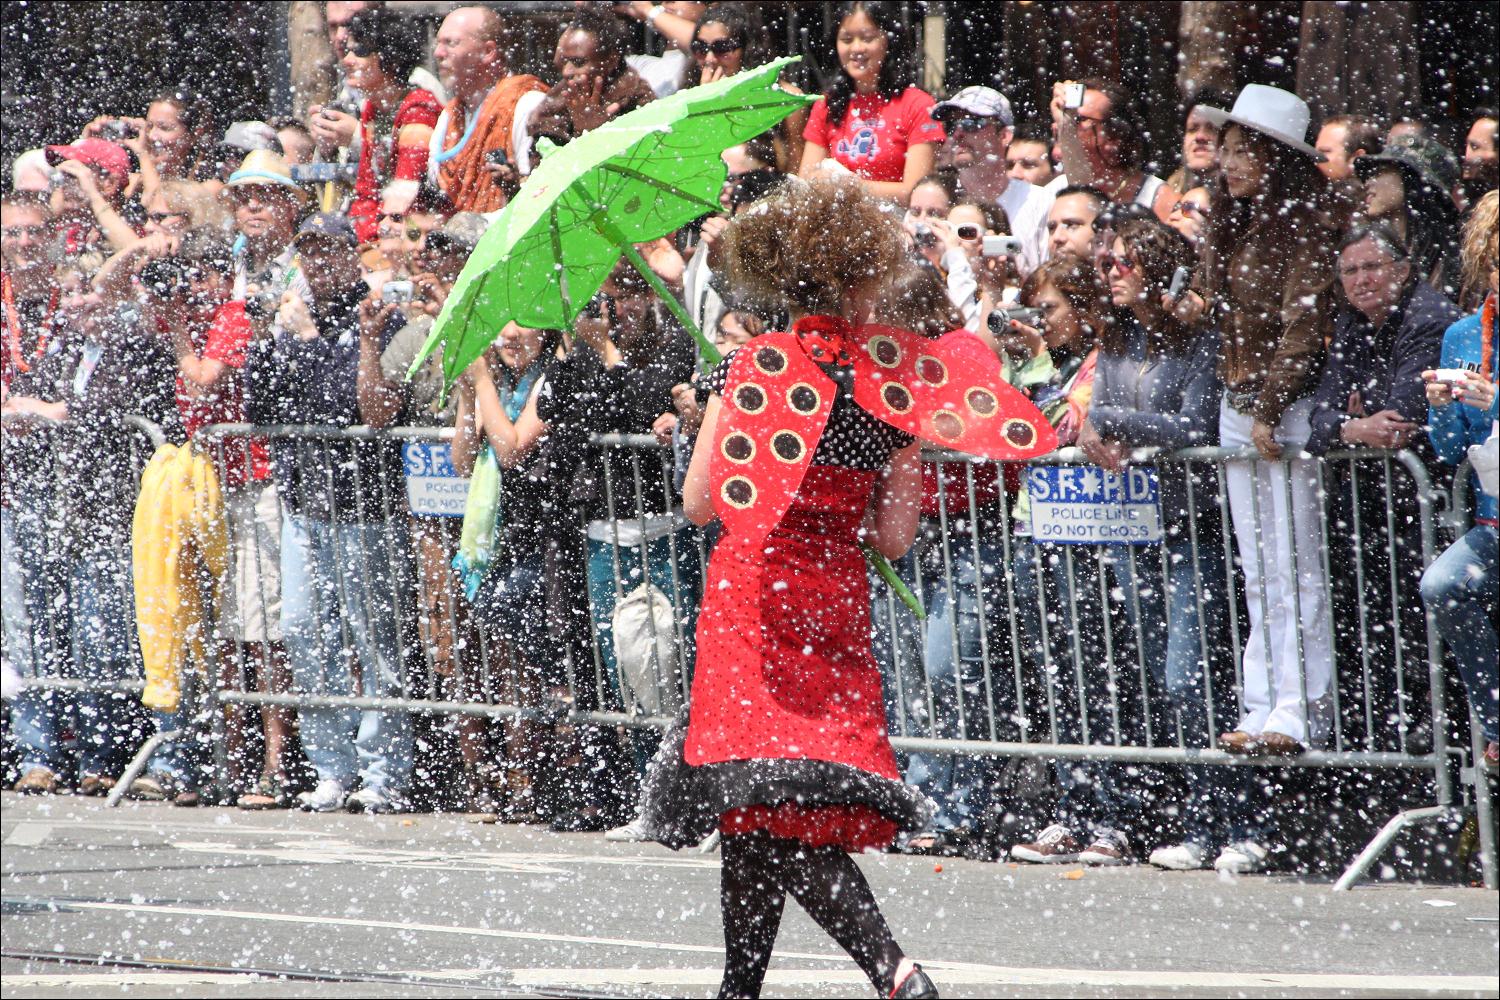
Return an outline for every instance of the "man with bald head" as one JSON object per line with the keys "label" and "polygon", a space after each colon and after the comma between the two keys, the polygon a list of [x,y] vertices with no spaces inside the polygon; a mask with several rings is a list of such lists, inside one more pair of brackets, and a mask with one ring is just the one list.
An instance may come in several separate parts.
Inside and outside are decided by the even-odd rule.
{"label": "man with bald head", "polygon": [[444,18],[435,40],[433,56],[441,81],[452,96],[433,130],[429,159],[429,178],[446,193],[457,211],[491,212],[503,207],[521,177],[530,171],[527,119],[546,94],[546,87],[535,75],[510,75],[505,50],[504,26],[500,15],[489,7],[468,6],[455,9]]}

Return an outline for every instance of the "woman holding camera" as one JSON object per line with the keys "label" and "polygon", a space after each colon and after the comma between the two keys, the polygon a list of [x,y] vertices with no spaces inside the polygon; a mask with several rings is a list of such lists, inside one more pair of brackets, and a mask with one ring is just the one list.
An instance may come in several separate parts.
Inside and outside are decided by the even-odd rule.
{"label": "woman holding camera", "polygon": [[[1461,257],[1467,290],[1486,290],[1481,311],[1450,325],[1443,337],[1439,369],[1422,372],[1429,409],[1429,431],[1434,449],[1445,462],[1457,464],[1466,454],[1477,469],[1488,447],[1489,469],[1494,469],[1494,434],[1498,400],[1496,344],[1500,333],[1495,307],[1500,286],[1500,256],[1497,252],[1497,218],[1500,214],[1500,196],[1493,190],[1478,201],[1464,229]],[[1484,740],[1483,764],[1493,774],[1500,763],[1500,707],[1497,702],[1500,668],[1495,621],[1500,567],[1497,563],[1497,493],[1484,485],[1477,471],[1473,478],[1475,502],[1474,526],[1427,568],[1422,580],[1422,597],[1457,662]]]}
{"label": "woman holding camera", "polygon": [[[1136,742],[1149,726],[1150,745],[1210,746],[1215,736],[1214,720],[1233,709],[1227,677],[1214,686],[1209,651],[1224,648],[1221,625],[1227,613],[1225,573],[1212,467],[1173,463],[1155,465],[1162,539],[1153,546],[1108,546],[1102,560],[1120,593],[1148,688],[1127,704]],[[1117,320],[1101,343],[1093,401],[1077,443],[1093,463],[1115,473],[1128,469],[1131,449],[1155,447],[1167,451],[1212,445],[1217,437],[1217,404],[1221,390],[1215,371],[1217,336],[1213,330],[1195,330],[1166,311],[1162,302],[1177,275],[1190,271],[1195,256],[1185,238],[1152,218],[1123,222],[1104,260]],[[1150,861],[1160,867],[1183,870],[1205,867],[1212,849],[1259,839],[1252,818],[1251,787],[1241,769],[1218,776],[1199,766],[1186,770],[1188,798],[1176,804],[1183,828],[1181,841],[1152,851]],[[1123,843],[1116,844],[1115,864],[1129,860]]]}
{"label": "woman holding camera", "polygon": [[429,141],[442,109],[433,93],[420,87],[408,90],[407,79],[422,58],[426,43],[421,25],[390,10],[376,8],[356,12],[349,24],[349,36],[342,64],[348,86],[365,95],[356,112],[323,105],[313,108],[308,122],[320,155],[329,157],[342,147],[358,158],[353,197],[348,213],[361,243],[368,243],[377,237],[380,190],[390,179],[420,179],[425,176]]}
{"label": "woman holding camera", "polygon": [[[142,416],[177,437],[173,387],[174,363],[168,346],[158,337],[141,335],[136,323],[109,304],[92,283],[103,261],[97,254],[81,254],[58,271],[57,342],[36,365],[37,395],[7,397],[3,412],[40,418],[29,432],[49,435],[55,470],[50,542],[69,597],[58,628],[69,633],[71,676],[92,682],[137,680],[141,674],[136,642],[130,539],[138,478],[150,443],[127,423],[129,415]],[[79,794],[106,795],[136,744],[138,699],[122,691],[82,692],[67,700],[76,712],[74,727],[79,745]],[[18,432],[18,424],[7,423],[8,433]]]}

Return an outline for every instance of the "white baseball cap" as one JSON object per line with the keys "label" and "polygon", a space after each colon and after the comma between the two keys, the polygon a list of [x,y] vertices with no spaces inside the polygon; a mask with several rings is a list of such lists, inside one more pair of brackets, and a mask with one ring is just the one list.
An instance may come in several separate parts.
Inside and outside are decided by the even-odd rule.
{"label": "white baseball cap", "polygon": [[980,117],[997,118],[1003,127],[1014,127],[1014,118],[1010,102],[1003,94],[992,88],[981,86],[971,86],[961,90],[946,100],[935,105],[932,112],[934,117],[941,120],[957,111]]}

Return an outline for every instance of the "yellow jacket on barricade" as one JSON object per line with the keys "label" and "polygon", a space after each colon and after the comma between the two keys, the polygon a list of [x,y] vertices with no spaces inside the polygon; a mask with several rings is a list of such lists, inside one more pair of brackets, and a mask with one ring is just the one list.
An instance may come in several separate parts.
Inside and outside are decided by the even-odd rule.
{"label": "yellow jacket on barricade", "polygon": [[228,535],[219,483],[211,461],[191,447],[166,444],[157,449],[143,472],[132,527],[134,588],[138,635],[147,679],[143,699],[146,707],[165,712],[175,711],[181,694],[180,672],[190,657],[201,671],[207,664],[206,647],[212,627],[209,611],[218,604],[218,588],[229,558]]}

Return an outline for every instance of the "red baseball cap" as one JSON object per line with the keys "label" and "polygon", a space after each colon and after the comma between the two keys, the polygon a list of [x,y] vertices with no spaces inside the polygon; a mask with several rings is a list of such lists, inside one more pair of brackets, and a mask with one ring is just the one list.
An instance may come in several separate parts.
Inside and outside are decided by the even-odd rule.
{"label": "red baseball cap", "polygon": [[129,179],[129,155],[121,145],[101,139],[87,138],[72,145],[53,145],[45,147],[46,157],[49,163],[55,165],[65,160],[75,160],[114,175],[123,182]]}

